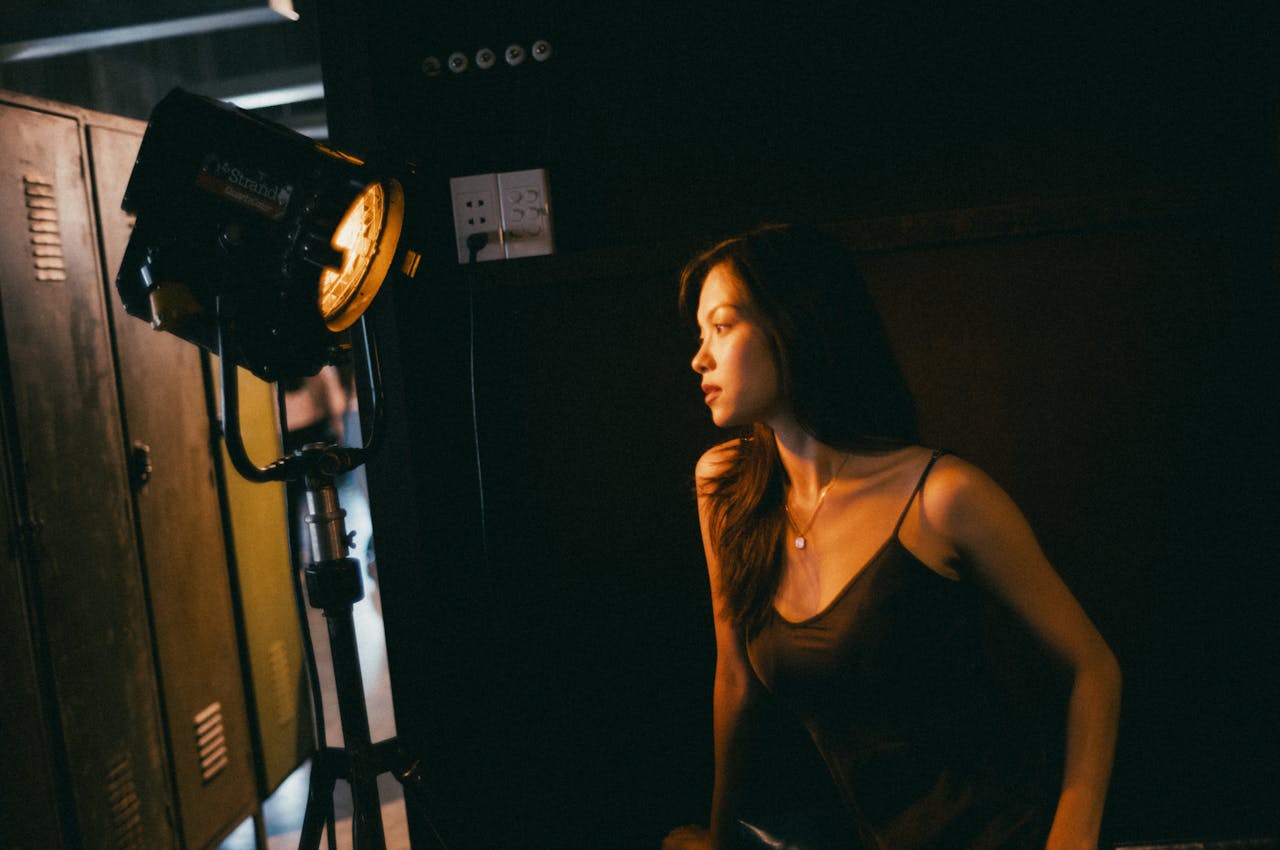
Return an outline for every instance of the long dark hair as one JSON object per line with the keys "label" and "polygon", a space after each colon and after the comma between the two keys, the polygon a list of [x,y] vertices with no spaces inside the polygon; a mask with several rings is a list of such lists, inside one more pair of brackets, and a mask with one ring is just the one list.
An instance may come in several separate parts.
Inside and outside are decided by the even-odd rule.
{"label": "long dark hair", "polygon": [[[684,314],[693,320],[704,280],[712,268],[727,263],[748,294],[770,342],[783,393],[801,427],[823,443],[845,451],[883,451],[917,442],[915,407],[853,255],[831,236],[814,228],[795,225],[766,225],[713,246],[690,261],[681,274],[680,303]],[[771,428],[757,422],[719,466],[719,472],[701,485],[711,507],[712,544],[720,562],[724,598],[731,618],[750,633],[759,627],[773,604],[783,565],[785,477]]]}

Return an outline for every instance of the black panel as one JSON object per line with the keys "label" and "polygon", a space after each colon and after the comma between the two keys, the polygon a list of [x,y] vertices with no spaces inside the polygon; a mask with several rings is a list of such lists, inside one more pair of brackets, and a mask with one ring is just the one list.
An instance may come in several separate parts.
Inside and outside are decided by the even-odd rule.
{"label": "black panel", "polygon": [[[384,608],[413,645],[431,648],[419,660],[393,656],[396,695],[401,730],[419,746],[445,820],[462,847],[501,846],[630,846],[658,841],[654,823],[692,817],[703,804],[707,761],[699,756],[710,704],[688,702],[687,693],[704,689],[711,633],[690,480],[701,443],[712,438],[687,360],[690,336],[676,320],[670,277],[665,273],[529,283],[516,276],[479,272],[399,289],[394,312],[411,319],[398,328],[403,362],[417,364],[403,375],[407,435],[417,450],[398,457],[394,441],[370,469],[374,501],[401,500],[378,526]],[[378,489],[379,469],[392,465],[424,485],[397,497]],[[407,514],[413,526],[397,534],[397,522]],[[477,805],[503,813],[497,818],[476,811]]]}
{"label": "black panel", "polygon": [[[980,205],[1042,195],[1088,194],[1188,180],[1245,179],[1269,152],[1267,113],[1249,106],[1273,91],[1258,67],[1275,67],[1264,33],[1276,23],[1268,4],[1244,2],[1213,8],[1188,1],[1148,9],[1104,2],[1055,7],[1000,2],[983,11],[918,2],[870,4],[815,0],[750,8],[725,0],[661,8],[635,0],[606,4],[576,0],[522,3],[517,11],[498,3],[425,4],[383,0],[358,16],[374,32],[361,52],[379,57],[369,70],[372,94],[343,99],[343,80],[333,80],[329,103],[338,140],[362,147],[385,146],[417,160],[442,177],[540,167],[551,170],[558,240],[563,250],[639,244],[747,226],[761,220],[840,220],[881,213]],[[423,61],[537,40],[548,39],[554,50],[548,61],[424,75]],[[356,109],[366,124],[345,131],[343,117]],[[343,44],[326,48],[325,65],[340,61]]]}

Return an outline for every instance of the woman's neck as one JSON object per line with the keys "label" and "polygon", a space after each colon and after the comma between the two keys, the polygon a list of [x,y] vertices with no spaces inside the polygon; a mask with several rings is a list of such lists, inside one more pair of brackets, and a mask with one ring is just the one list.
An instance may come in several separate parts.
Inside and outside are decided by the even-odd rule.
{"label": "woman's neck", "polygon": [[801,501],[814,501],[821,489],[829,483],[847,457],[849,453],[825,444],[793,422],[782,422],[771,425],[781,461],[789,482],[789,490]]}
{"label": "woman's neck", "polygon": [[787,477],[789,489],[795,500],[804,503],[815,501],[822,490],[838,473],[847,478],[872,477],[883,471],[889,457],[899,449],[873,450],[848,450],[836,448],[824,443],[791,420],[770,422],[782,465]]}

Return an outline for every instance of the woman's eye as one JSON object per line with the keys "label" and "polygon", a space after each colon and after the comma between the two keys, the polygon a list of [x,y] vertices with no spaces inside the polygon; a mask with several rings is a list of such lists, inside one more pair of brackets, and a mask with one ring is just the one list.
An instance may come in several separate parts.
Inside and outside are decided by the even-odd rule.
{"label": "woman's eye", "polygon": [[[732,323],[714,323],[709,326],[711,330],[711,336],[722,334],[732,327]],[[703,335],[698,338],[696,342],[697,347],[700,348],[706,343],[707,335]]]}

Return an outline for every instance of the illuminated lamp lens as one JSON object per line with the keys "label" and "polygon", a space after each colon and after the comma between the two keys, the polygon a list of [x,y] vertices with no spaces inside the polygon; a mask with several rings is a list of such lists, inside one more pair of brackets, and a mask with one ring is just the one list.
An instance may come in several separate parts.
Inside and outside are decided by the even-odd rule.
{"label": "illuminated lamp lens", "polygon": [[379,290],[390,270],[401,234],[404,209],[404,195],[400,184],[393,179],[367,186],[350,206],[335,230],[331,245],[343,257],[341,267],[325,267],[321,272],[319,287],[319,307],[328,330],[339,332],[351,326],[364,312]]}

